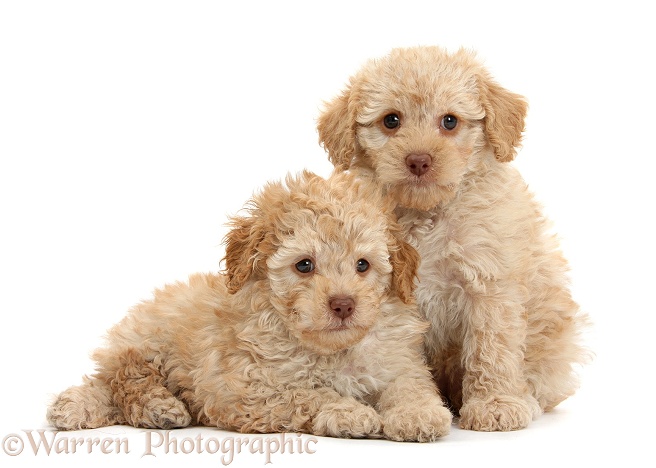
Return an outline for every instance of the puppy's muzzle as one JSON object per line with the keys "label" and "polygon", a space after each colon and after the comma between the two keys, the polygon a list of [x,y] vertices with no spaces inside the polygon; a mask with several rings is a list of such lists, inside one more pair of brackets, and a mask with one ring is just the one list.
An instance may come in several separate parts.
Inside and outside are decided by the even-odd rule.
{"label": "puppy's muzzle", "polygon": [[407,156],[405,161],[408,168],[410,172],[418,177],[420,177],[426,173],[430,168],[432,164],[432,159],[430,155],[426,153],[420,154],[411,153]]}

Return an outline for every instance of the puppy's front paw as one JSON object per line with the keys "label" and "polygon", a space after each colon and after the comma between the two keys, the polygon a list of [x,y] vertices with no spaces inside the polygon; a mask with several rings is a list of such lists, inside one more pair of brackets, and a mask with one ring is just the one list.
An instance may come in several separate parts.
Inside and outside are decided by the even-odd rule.
{"label": "puppy's front paw", "polygon": [[162,429],[167,429],[187,427],[191,422],[191,418],[185,406],[181,401],[174,397],[167,398],[154,398],[148,401],[144,407],[143,418],[139,425],[146,427],[152,427]]}
{"label": "puppy's front paw", "polygon": [[314,419],[313,424],[313,433],[316,435],[322,435],[346,438],[358,438],[379,435],[381,431],[381,418],[374,408],[355,402],[338,402],[324,405]]}
{"label": "puppy's front paw", "polygon": [[509,431],[521,429],[527,427],[532,420],[534,415],[534,410],[525,399],[519,397],[509,396],[496,396],[486,400],[473,398],[465,402],[460,411],[460,428],[479,431]]}
{"label": "puppy's front paw", "polygon": [[386,411],[383,415],[383,432],[386,438],[398,441],[409,441],[426,442],[433,441],[449,433],[452,420],[452,415],[450,411],[442,405],[438,398],[434,404],[426,405],[404,405],[396,406]]}

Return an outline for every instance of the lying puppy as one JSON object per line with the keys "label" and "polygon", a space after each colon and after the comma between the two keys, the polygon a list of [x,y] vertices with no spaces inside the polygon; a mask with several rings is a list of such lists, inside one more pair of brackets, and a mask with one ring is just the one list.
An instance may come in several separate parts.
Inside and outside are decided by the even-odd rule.
{"label": "lying puppy", "polygon": [[422,354],[422,340],[427,324],[420,319],[413,300],[413,284],[418,258],[413,248],[398,239],[398,231],[373,191],[356,185],[350,176],[341,173],[327,180],[306,172],[299,177],[268,185],[250,204],[250,216],[234,218],[226,242],[226,275],[193,275],[187,283],[176,283],[155,292],[154,299],[135,306],[124,320],[110,330],[107,345],[94,353],[98,373],[59,395],[48,411],[47,418],[57,429],[82,429],[117,424],[166,429],[198,423],[241,432],[300,432],[339,437],[383,436],[398,441],[431,441],[448,433],[452,416],[439,397]]}
{"label": "lying puppy", "polygon": [[582,360],[585,354],[576,341],[585,319],[568,291],[567,266],[539,208],[518,172],[509,164],[520,142],[527,106],[523,98],[498,86],[470,52],[462,50],[452,55],[435,46],[393,50],[387,57],[367,63],[352,79],[344,92],[328,104],[318,121],[319,136],[333,164],[383,188],[397,205],[396,211],[407,240],[417,248],[421,257],[417,298],[421,312],[433,324],[426,340],[426,350],[438,385],[455,411],[459,411],[461,427],[482,431],[511,430],[526,427],[535,416],[552,408],[573,393],[577,386],[572,365]]}

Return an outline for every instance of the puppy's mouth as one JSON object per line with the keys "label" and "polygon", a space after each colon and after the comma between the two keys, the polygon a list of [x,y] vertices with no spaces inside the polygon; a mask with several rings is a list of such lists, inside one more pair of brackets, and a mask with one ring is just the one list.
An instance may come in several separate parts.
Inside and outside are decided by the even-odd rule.
{"label": "puppy's mouth", "polygon": [[367,329],[368,327],[363,324],[359,324],[349,318],[347,319],[337,320],[333,320],[321,327],[306,329],[301,332],[305,335],[313,335],[325,333],[330,334],[344,332],[352,332]]}
{"label": "puppy's mouth", "polygon": [[327,318],[327,322],[325,322],[323,326],[317,331],[324,332],[339,332],[351,330],[355,329],[360,328],[355,320],[353,315],[350,315],[344,318],[341,318],[333,315],[333,316]]}
{"label": "puppy's mouth", "polygon": [[420,177],[410,174],[406,180],[406,184],[415,187],[416,189],[420,189],[435,188],[446,191],[455,191],[457,184],[454,182],[450,182],[442,183],[438,181],[434,178],[424,177]]}
{"label": "puppy's mouth", "polygon": [[441,178],[436,176],[432,173],[419,176],[408,172],[404,181],[403,182],[408,185],[413,186],[419,189],[424,188],[438,187],[443,189],[454,190],[456,185],[454,182],[449,182],[440,180]]}
{"label": "puppy's mouth", "polygon": [[407,208],[422,210],[429,210],[448,202],[454,198],[456,194],[458,184],[451,182],[441,183],[432,178],[417,177],[410,175],[405,180],[395,183],[387,185],[387,192],[395,198],[399,206]]}
{"label": "puppy's mouth", "polygon": [[343,323],[332,326],[330,326],[324,329],[324,331],[329,332],[339,332],[348,330],[352,330],[355,328],[361,328],[359,327],[353,326],[352,324],[348,323]]}
{"label": "puppy's mouth", "polygon": [[302,334],[307,337],[315,336],[316,337],[322,336],[329,339],[348,339],[350,342],[350,336],[359,336],[368,331],[371,327],[371,325],[366,323],[361,323],[350,318],[344,319],[332,320],[322,326],[302,331]]}

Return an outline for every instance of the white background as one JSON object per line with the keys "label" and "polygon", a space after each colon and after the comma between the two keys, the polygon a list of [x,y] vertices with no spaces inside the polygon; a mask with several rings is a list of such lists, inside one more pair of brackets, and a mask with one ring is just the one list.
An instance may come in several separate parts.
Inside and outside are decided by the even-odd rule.
{"label": "white background", "polygon": [[[521,432],[486,434],[457,430],[437,444],[418,444],[320,439],[316,454],[274,459],[274,465],[351,466],[560,466],[654,466],[654,297],[654,125],[655,91],[653,15],[637,2],[459,2],[455,1],[205,2],[78,1],[37,2],[25,0],[0,2],[0,335],[1,363],[0,437],[27,429],[46,428],[45,409],[49,398],[94,370],[87,354],[100,344],[103,333],[156,287],[198,271],[216,271],[223,254],[224,223],[264,181],[307,168],[326,176],[331,167],[317,141],[315,123],[322,101],[332,98],[366,59],[384,54],[393,47],[432,44],[475,48],[502,86],[528,97],[530,108],[523,148],[515,163],[555,224],[571,263],[574,295],[596,323],[588,339],[597,357],[584,371],[580,393]],[[117,464],[221,466],[218,456],[171,454],[140,458],[144,440],[139,430],[116,429],[76,433],[80,436],[130,435],[131,455],[73,454],[34,457],[28,449],[13,458],[0,451],[1,466]],[[241,453],[231,466],[264,466],[263,456]],[[178,435],[228,436],[210,429],[194,429]]]}

